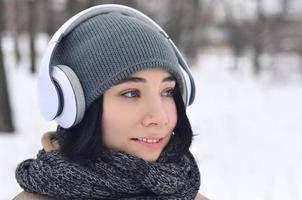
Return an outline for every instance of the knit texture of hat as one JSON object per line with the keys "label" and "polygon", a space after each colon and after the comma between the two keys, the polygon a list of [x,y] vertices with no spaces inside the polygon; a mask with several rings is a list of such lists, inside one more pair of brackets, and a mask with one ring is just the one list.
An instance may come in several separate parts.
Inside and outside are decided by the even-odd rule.
{"label": "knit texture of hat", "polygon": [[181,75],[177,58],[174,51],[168,41],[159,31],[140,20],[130,16],[126,16],[118,13],[110,13],[95,16],[83,22],[75,28],[67,35],[63,37],[54,52],[51,63],[52,66],[60,64],[69,66],[76,74],[80,81],[84,91],[86,105],[86,109],[109,88],[135,72],[150,68],[161,68],[166,70],[174,76],[182,93],[184,89],[184,80]]}

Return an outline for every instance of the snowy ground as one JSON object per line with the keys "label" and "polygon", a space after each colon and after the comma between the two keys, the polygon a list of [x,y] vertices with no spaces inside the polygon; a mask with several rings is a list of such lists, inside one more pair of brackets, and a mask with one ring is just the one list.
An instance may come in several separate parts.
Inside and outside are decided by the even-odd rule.
{"label": "snowy ground", "polygon": [[[277,78],[278,82],[265,75],[257,80],[252,79],[248,73],[242,70],[238,73],[232,74],[224,68],[229,62],[229,56],[206,55],[201,58],[200,67],[204,67],[194,71],[196,75],[198,92],[196,102],[189,110],[194,130],[199,134],[194,142],[192,149],[197,158],[202,175],[202,182],[201,191],[212,199],[227,200],[282,200],[295,200],[302,199],[302,174],[301,170],[302,164],[302,122],[302,93],[301,76],[299,81],[293,76],[288,80],[282,75],[283,79]],[[248,68],[248,64],[242,59],[242,64]]]}
{"label": "snowy ground", "polygon": [[[249,69],[250,65],[247,59],[240,60],[241,70],[233,73],[228,69],[232,61],[227,53],[220,54],[207,52],[200,57],[199,67],[194,69],[193,73],[196,80],[197,90],[196,100],[192,106],[187,110],[196,136],[191,149],[197,160],[201,171],[201,192],[212,200],[297,200],[302,199],[302,174],[301,170],[302,164],[302,103],[302,78],[297,75],[289,77],[282,75],[277,75],[277,79],[265,73],[261,78],[255,79],[250,75]],[[16,134],[0,134],[0,200],[6,200],[10,199],[21,190],[15,180],[14,171],[18,163],[27,158],[34,157],[40,147],[40,137],[43,132],[54,129],[55,124],[44,122],[38,110],[36,96],[36,77],[28,74],[26,64],[20,65],[18,69],[9,53],[12,45],[7,40],[5,44],[8,53],[6,57],[8,66],[7,71],[14,116],[17,130]],[[28,63],[26,59],[21,63]]]}

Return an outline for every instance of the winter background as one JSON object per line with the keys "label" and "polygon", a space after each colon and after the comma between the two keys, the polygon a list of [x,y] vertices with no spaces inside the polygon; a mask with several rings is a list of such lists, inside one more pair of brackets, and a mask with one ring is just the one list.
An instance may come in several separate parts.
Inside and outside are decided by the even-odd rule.
{"label": "winter background", "polygon": [[[254,77],[252,71],[251,56],[247,54],[241,57],[238,62],[240,67],[236,72],[231,70],[234,60],[229,49],[225,48],[219,51],[211,49],[201,51],[196,64],[191,68],[196,84],[196,98],[194,104],[187,109],[195,135],[191,150],[198,163],[201,174],[201,183],[200,192],[212,200],[302,200],[302,133],[302,75],[299,66],[302,61],[297,57],[286,54],[280,54],[274,57],[275,71],[264,70],[260,76]],[[34,158],[41,147],[40,138],[44,132],[55,129],[55,123],[43,120],[38,108],[36,88],[36,75],[29,74],[28,38],[25,34],[19,38],[22,51],[21,62],[17,68],[13,54],[13,41],[9,36],[4,37],[2,45],[5,52],[5,66],[16,131],[16,134],[0,134],[0,200],[8,200],[13,198],[21,189],[16,182],[14,173],[17,165],[24,159]],[[46,46],[48,38],[44,35],[38,35],[37,42],[38,53],[42,53]]]}

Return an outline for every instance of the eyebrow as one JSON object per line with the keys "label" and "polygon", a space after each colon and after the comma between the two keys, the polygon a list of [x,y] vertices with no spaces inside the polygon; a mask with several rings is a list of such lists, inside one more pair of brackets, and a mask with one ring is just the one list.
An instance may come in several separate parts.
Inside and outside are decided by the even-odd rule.
{"label": "eyebrow", "polygon": [[[131,76],[133,77],[128,77],[124,79],[115,85],[123,84],[122,83],[132,82],[137,83],[146,83],[147,81],[146,79],[139,77]],[[166,77],[161,81],[164,82],[175,82],[175,78],[172,76],[168,76]]]}

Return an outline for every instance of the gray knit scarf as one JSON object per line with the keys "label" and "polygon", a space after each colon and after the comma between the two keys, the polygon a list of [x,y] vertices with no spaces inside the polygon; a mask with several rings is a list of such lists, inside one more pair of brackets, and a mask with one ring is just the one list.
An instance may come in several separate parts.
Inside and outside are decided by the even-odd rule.
{"label": "gray knit scarf", "polygon": [[89,162],[84,166],[77,163],[66,160],[58,151],[52,151],[48,152],[40,150],[36,159],[29,159],[24,161],[17,167],[16,174],[17,181],[24,190],[29,192],[42,194],[59,199],[121,199],[168,199],[191,200],[195,199],[200,185],[200,176],[198,167],[192,155],[189,151],[180,158],[176,158],[174,151],[176,148],[168,148],[168,150],[162,152],[159,158],[156,162],[152,163],[128,154],[107,149],[103,151],[101,156],[94,162]]}

